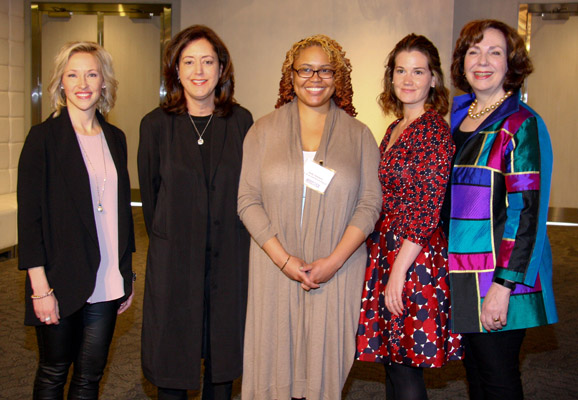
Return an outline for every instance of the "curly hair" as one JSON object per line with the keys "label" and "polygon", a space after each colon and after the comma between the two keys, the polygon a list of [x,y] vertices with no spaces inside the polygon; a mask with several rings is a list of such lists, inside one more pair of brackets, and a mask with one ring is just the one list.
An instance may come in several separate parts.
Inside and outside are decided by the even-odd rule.
{"label": "curly hair", "polygon": [[61,88],[64,71],[69,60],[74,54],[81,53],[87,53],[94,56],[99,67],[99,71],[103,77],[103,88],[99,99],[97,103],[97,108],[104,116],[114,107],[118,82],[115,78],[111,55],[105,49],[95,42],[86,42],[75,41],[66,43],[59,51],[54,60],[54,70],[48,88],[48,92],[52,109],[54,110],[53,117],[57,117],[60,113],[61,109],[66,106],[66,96],[64,92]]}
{"label": "curly hair", "polygon": [[482,41],[486,30],[491,28],[499,31],[505,36],[507,47],[507,70],[503,86],[504,91],[514,90],[514,91],[519,89],[528,75],[532,73],[533,67],[523,40],[514,29],[500,21],[488,19],[484,20],[477,20],[469,22],[463,27],[457,40],[453,54],[451,69],[451,76],[453,85],[465,92],[471,93],[472,89],[465,76],[464,71],[464,59],[469,48]]}
{"label": "curly hair", "polygon": [[352,68],[349,59],[345,57],[345,53],[339,43],[325,35],[318,34],[301,40],[295,43],[287,53],[282,66],[282,75],[279,88],[279,96],[275,108],[278,108],[287,103],[291,102],[296,96],[292,82],[293,64],[302,50],[312,46],[319,46],[328,55],[330,62],[335,69],[334,80],[336,90],[332,97],[336,105],[352,116],[358,115],[352,102],[353,92],[351,81],[351,74]]}
{"label": "curly hair", "polygon": [[179,80],[178,67],[182,52],[191,42],[201,39],[206,39],[212,46],[217,56],[222,72],[215,89],[215,107],[214,114],[218,116],[225,116],[229,114],[232,108],[236,103],[234,96],[234,70],[229,51],[218,35],[211,29],[202,25],[193,25],[181,31],[170,41],[165,50],[163,57],[163,73],[166,95],[164,102],[161,104],[161,108],[169,113],[182,114],[188,111],[183,87]]}
{"label": "curly hair", "polygon": [[432,109],[443,115],[447,114],[449,107],[449,91],[444,84],[444,79],[439,54],[437,49],[429,39],[424,36],[411,33],[398,42],[394,48],[389,54],[385,65],[385,69],[383,81],[383,91],[378,98],[378,102],[385,115],[392,113],[398,118],[403,118],[403,104],[396,96],[393,84],[393,74],[395,70],[397,55],[404,51],[418,51],[426,57],[428,62],[428,68],[435,78],[435,87],[430,88],[429,93],[424,106],[426,110]]}

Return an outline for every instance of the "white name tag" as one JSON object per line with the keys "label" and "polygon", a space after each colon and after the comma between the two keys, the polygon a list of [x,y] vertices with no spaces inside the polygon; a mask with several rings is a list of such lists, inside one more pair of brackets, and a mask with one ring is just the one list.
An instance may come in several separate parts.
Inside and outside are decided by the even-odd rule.
{"label": "white name tag", "polygon": [[320,193],[324,194],[329,184],[335,175],[335,171],[329,169],[322,166],[310,160],[305,163],[304,168],[304,183],[307,187]]}

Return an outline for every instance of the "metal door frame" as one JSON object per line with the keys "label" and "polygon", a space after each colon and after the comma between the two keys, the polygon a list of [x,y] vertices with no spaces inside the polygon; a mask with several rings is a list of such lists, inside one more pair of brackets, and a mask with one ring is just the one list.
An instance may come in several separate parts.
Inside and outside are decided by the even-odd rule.
{"label": "metal door frame", "polygon": [[171,31],[172,9],[170,4],[139,4],[117,3],[45,3],[33,2],[31,6],[31,124],[36,125],[42,121],[42,82],[41,78],[42,64],[42,16],[47,15],[51,17],[70,19],[73,15],[97,15],[97,42],[104,47],[104,16],[119,16],[134,19],[149,19],[155,16],[160,16],[161,27],[160,31],[159,64],[161,80],[159,84],[159,93],[160,101],[164,100],[164,83],[162,75],[162,55],[167,44],[171,38]]}
{"label": "metal door frame", "polygon": [[[578,16],[578,3],[538,3],[532,4],[524,3],[519,5],[518,20],[518,34],[524,39],[527,52],[530,53],[531,41],[531,36],[532,18],[537,17],[553,20],[565,20],[572,16]],[[527,103],[528,95],[528,88],[526,80],[521,88],[522,100]]]}

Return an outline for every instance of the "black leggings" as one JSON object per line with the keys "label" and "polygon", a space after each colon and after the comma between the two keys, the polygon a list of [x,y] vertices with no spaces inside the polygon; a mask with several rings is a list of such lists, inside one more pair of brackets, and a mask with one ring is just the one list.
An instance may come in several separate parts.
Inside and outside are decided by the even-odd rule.
{"label": "black leggings", "polygon": [[414,367],[407,366],[402,364],[393,363],[390,365],[385,365],[386,375],[386,396],[387,400],[427,400],[428,398],[423,375],[423,369]]}
{"label": "black leggings", "polygon": [[115,301],[87,304],[73,314],[60,320],[58,325],[44,325],[36,327],[37,338],[39,351],[39,363],[34,384],[34,390],[33,399],[38,400],[58,400],[63,399],[64,387],[66,383],[70,366],[74,364],[73,374],[68,393],[68,399],[98,399],[99,385],[107,360],[110,344],[113,336],[119,304]]}

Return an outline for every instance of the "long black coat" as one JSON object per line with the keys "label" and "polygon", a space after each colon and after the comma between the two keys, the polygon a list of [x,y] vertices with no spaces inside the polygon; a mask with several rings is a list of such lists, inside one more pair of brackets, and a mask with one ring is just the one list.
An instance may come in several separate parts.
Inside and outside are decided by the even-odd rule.
{"label": "long black coat", "polygon": [[[149,237],[149,247],[143,309],[142,352],[142,364],[145,377],[156,386],[185,389],[199,389],[202,344],[205,256],[210,254],[210,319],[211,333],[210,338],[213,382],[230,381],[242,374],[242,356],[248,280],[248,253],[250,237],[237,215],[237,192],[242,159],[242,147],[244,138],[253,121],[249,111],[236,105],[228,117],[213,117],[212,124],[210,181],[207,188],[200,150],[190,120],[186,114],[168,114],[158,107],[141,120],[138,165],[144,217]],[[212,249],[207,253],[206,239],[208,223],[210,227]]]}
{"label": "long black coat", "polygon": [[[19,268],[25,269],[44,265],[48,281],[58,299],[60,316],[67,317],[82,307],[93,292],[100,263],[100,253],[88,172],[67,109],[63,108],[57,118],[50,117],[42,123],[31,128],[21,153],[18,170],[18,212]],[[127,149],[125,136],[121,130],[110,124],[97,112],[97,116],[117,171],[118,181],[118,216],[119,268],[124,280],[125,299],[132,292],[132,254],[134,247],[133,223],[130,202],[130,186],[127,165]],[[27,274],[26,283],[26,301],[25,324],[40,325],[40,321],[36,318],[30,296],[32,292]]]}

